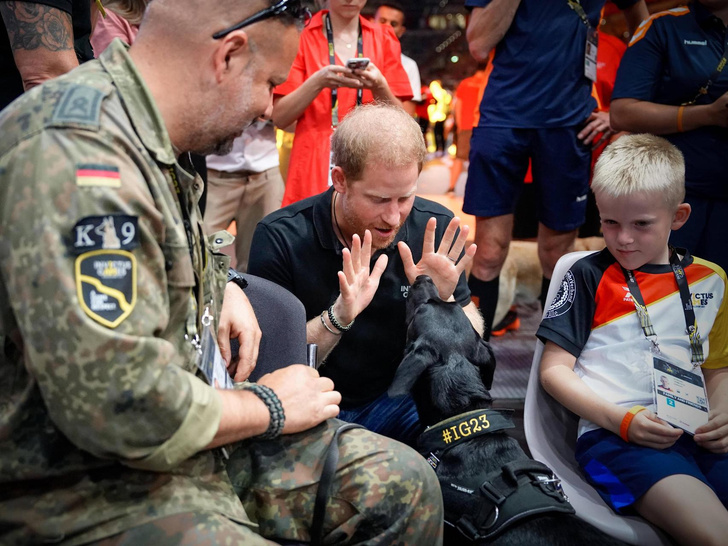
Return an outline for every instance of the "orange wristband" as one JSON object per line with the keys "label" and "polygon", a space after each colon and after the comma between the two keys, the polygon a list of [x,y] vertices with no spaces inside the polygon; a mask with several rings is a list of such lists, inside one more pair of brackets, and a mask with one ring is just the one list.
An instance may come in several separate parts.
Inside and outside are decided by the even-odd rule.
{"label": "orange wristband", "polygon": [[628,434],[628,430],[630,425],[636,414],[646,409],[645,407],[638,405],[634,405],[631,409],[627,411],[621,423],[619,432],[620,436],[625,442],[629,442]]}
{"label": "orange wristband", "polygon": [[619,435],[625,442],[629,442],[629,436],[627,436],[627,432],[630,424],[634,418],[638,413],[647,409],[646,407],[642,406],[632,406],[627,413],[624,414],[624,418],[622,419],[622,423],[619,427]]}
{"label": "orange wristband", "polygon": [[684,104],[678,108],[677,117],[677,128],[678,132],[682,132],[684,131],[683,126],[683,116],[685,108]]}

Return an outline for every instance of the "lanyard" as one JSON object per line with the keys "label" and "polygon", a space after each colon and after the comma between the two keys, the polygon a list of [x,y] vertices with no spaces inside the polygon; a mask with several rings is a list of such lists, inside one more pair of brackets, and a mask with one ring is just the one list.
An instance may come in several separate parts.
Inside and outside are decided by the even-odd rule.
{"label": "lanyard", "polygon": [[701,87],[694,99],[683,104],[683,106],[687,106],[695,104],[703,95],[707,95],[710,87],[715,80],[720,76],[728,61],[728,29],[726,32],[726,39],[722,56],[716,68],[710,76],[706,84]]}
{"label": "lanyard", "polygon": [[572,10],[575,11],[582,21],[587,27],[587,28],[591,28],[591,25],[589,21],[586,13],[581,5],[581,0],[567,0],[567,3]]}
{"label": "lanyard", "polygon": [[[691,362],[694,368],[702,364],[704,360],[703,348],[693,307],[688,284],[684,270],[676,252],[671,248],[670,264],[678,287],[686,324],[686,333],[690,341],[691,353]],[[659,347],[656,340],[657,337],[637,282],[632,271],[622,268],[623,273],[629,289],[644,335],[652,344],[655,349],[659,351]]]}
{"label": "lanyard", "polygon": [[[325,18],[326,30],[328,43],[329,61],[332,66],[336,64],[333,33],[330,18],[327,13]],[[331,88],[332,120],[332,127],[337,127],[338,123],[338,102],[337,98],[338,92],[338,88]],[[357,57],[363,57],[363,39],[362,35],[361,24],[359,26],[357,44]],[[356,102],[357,106],[362,104],[363,89],[359,88],[357,91],[357,98]]]}

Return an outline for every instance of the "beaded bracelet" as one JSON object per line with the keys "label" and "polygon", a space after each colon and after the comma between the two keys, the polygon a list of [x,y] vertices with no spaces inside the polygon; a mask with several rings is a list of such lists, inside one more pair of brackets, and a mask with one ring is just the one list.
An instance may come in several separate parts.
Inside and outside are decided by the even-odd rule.
{"label": "beaded bracelet", "polygon": [[264,385],[246,382],[242,386],[243,389],[251,391],[253,393],[264,402],[268,409],[270,414],[270,422],[266,431],[262,434],[255,437],[255,439],[266,440],[274,439],[281,435],[285,422],[285,414],[281,402],[273,390]]}
{"label": "beaded bracelet", "polygon": [[345,332],[351,329],[352,326],[356,320],[352,320],[348,325],[343,325],[338,321],[333,312],[333,304],[328,310],[328,315],[329,319],[334,327],[341,332]]}
{"label": "beaded bracelet", "polygon": [[326,322],[324,317],[327,313],[326,309],[320,314],[320,319],[323,325],[330,333],[334,335],[339,336],[341,335],[341,333],[331,329]]}
{"label": "beaded bracelet", "polygon": [[620,436],[625,442],[629,442],[628,434],[628,430],[630,425],[636,414],[646,409],[645,407],[638,405],[634,405],[631,409],[627,411],[621,423],[619,432]]}

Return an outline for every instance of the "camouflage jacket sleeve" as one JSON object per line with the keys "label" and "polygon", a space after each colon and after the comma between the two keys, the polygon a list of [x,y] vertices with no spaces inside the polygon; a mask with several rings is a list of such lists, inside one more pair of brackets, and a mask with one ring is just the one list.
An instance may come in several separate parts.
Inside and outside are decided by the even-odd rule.
{"label": "camouflage jacket sleeve", "polygon": [[24,365],[35,378],[51,420],[76,446],[98,457],[116,459],[127,465],[150,470],[167,470],[206,446],[217,432],[222,410],[220,396],[195,375],[194,350],[183,339],[183,327],[195,279],[186,242],[181,242],[158,205],[161,200],[171,204],[176,199],[143,149],[118,133],[110,134],[102,127],[97,131],[69,128],[46,128],[26,137],[10,149],[0,150],[0,265],[8,301],[12,325],[22,338]]}

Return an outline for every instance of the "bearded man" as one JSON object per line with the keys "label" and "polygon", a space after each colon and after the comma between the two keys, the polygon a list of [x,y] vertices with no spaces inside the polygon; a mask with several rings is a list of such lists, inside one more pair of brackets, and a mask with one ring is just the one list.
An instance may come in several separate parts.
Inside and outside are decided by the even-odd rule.
{"label": "bearded man", "polygon": [[414,196],[426,151],[418,124],[400,108],[384,105],[365,105],[350,113],[332,136],[332,187],[325,192],[282,209],[264,218],[258,225],[253,238],[249,272],[283,286],[299,298],[306,308],[308,342],[319,344],[320,374],[331,378],[342,395],[340,418],[412,445],[422,428],[411,398],[389,399],[386,391],[402,358],[406,339],[405,304],[411,282],[421,273],[432,277],[443,299],[460,303],[476,329],[482,334],[482,321],[474,305],[463,273],[476,249],[473,245],[463,252],[469,228],[458,230],[460,222],[449,210],[433,202]]}

